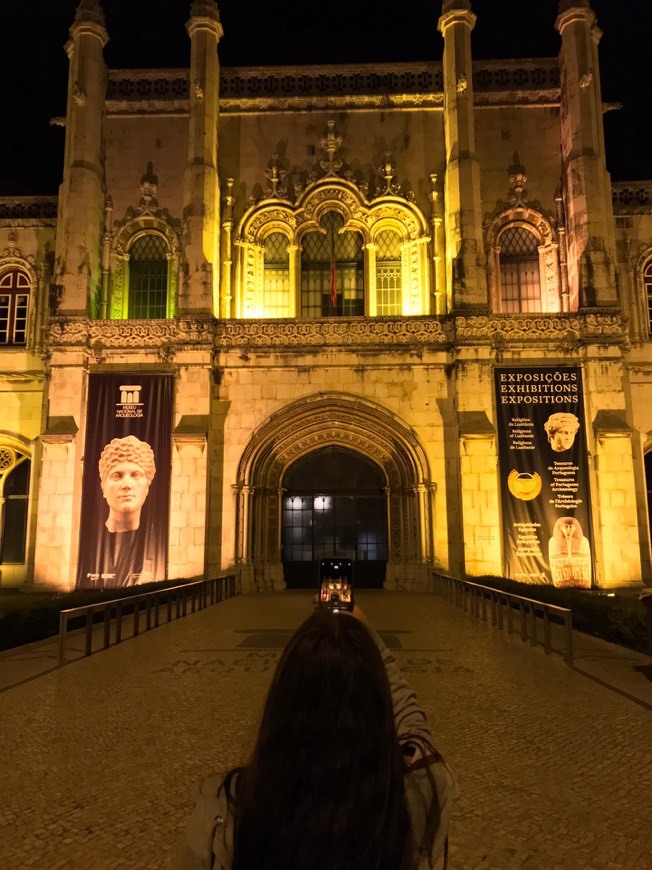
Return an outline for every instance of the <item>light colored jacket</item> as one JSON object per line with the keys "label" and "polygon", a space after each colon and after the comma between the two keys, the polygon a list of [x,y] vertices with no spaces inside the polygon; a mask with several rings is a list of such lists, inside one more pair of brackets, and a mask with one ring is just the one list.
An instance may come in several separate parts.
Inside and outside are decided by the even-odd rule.
{"label": "light colored jacket", "polygon": [[[414,692],[401,674],[394,658],[372,627],[367,625],[381,652],[390,684],[398,739],[403,747],[415,747],[405,778],[405,792],[410,816],[413,839],[419,849],[414,865],[415,870],[431,870],[443,867],[445,843],[447,838],[453,802],[458,796],[456,780],[451,770],[438,753],[433,754],[427,749],[433,745],[424,710],[418,703]],[[179,845],[176,864],[177,870],[232,870],[233,818],[228,808],[221,775],[211,775],[196,788],[196,802]],[[425,824],[428,811],[434,799],[439,799],[441,820],[431,853],[426,855],[425,838]],[[433,791],[433,781],[437,792],[436,797]]]}

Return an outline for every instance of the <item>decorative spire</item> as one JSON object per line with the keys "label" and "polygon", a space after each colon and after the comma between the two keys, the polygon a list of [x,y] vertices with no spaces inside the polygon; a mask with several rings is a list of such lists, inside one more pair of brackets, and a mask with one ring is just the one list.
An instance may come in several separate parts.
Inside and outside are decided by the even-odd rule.
{"label": "decorative spire", "polygon": [[190,13],[191,18],[210,18],[219,23],[220,21],[219,10],[214,0],[193,0]]}
{"label": "decorative spire", "polygon": [[580,8],[591,9],[590,0],[560,0],[558,14],[561,14],[566,11],[572,8]]}
{"label": "decorative spire", "polygon": [[101,3],[97,0],[80,0],[75,16],[75,22],[79,22],[94,23],[105,28],[105,18]]}
{"label": "decorative spire", "polygon": [[470,0],[444,0],[442,7],[442,15],[452,11],[472,11]]}

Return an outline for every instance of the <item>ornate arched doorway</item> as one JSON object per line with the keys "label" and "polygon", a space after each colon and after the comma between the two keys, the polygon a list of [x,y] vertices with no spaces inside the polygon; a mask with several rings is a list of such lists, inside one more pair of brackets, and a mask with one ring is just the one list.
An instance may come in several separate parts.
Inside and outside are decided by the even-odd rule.
{"label": "ornate arched doorway", "polygon": [[317,450],[297,460],[285,473],[282,484],[281,556],[286,584],[290,588],[316,588],[318,563],[322,558],[348,558],[354,562],[354,583],[357,588],[382,588],[385,578],[388,549],[386,480],[382,469],[368,458],[351,449],[331,445]]}
{"label": "ornate arched doorway", "polygon": [[375,465],[384,476],[387,517],[387,565],[385,588],[417,589],[425,586],[428,568],[433,560],[433,506],[435,487],[430,478],[426,456],[415,435],[395,414],[363,398],[344,394],[327,393],[310,396],[288,405],[269,418],[253,435],[242,456],[234,489],[236,498],[236,563],[242,566],[243,585],[256,589],[285,588],[282,554],[283,503],[287,474],[295,463],[323,448],[336,447],[351,451]]}

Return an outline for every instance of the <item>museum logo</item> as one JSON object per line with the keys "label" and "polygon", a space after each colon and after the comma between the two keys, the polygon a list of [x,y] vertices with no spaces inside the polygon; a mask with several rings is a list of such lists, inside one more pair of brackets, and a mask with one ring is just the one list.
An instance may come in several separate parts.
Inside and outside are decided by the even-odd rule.
{"label": "museum logo", "polygon": [[120,397],[120,401],[116,403],[116,407],[115,418],[143,418],[143,404],[141,400],[142,385],[119,385]]}

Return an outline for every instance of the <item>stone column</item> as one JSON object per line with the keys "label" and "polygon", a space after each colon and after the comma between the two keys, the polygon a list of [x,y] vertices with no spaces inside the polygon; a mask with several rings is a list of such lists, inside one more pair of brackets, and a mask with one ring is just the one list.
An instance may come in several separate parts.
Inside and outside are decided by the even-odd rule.
{"label": "stone column", "polygon": [[219,277],[219,218],[218,139],[219,69],[217,46],[223,32],[215,0],[194,0],[187,29],[191,42],[189,135],[188,162],[184,178],[184,251],[187,270],[187,285],[182,296],[184,313],[193,312],[216,316],[220,315]]}
{"label": "stone column", "polygon": [[222,238],[222,282],[221,293],[222,299],[220,315],[224,320],[232,316],[232,277],[233,253],[232,237],[233,225],[233,207],[235,199],[232,193],[234,178],[227,178],[227,193],[224,199],[224,216],[222,226],[223,233]]}
{"label": "stone column", "polygon": [[101,287],[101,257],[104,211],[103,124],[107,77],[102,51],[108,40],[103,13],[98,0],[83,0],[79,4],[65,49],[69,59],[69,71],[63,179],[59,192],[59,208],[55,256],[55,278],[61,297],[59,313],[76,315],[99,314]]}
{"label": "stone column", "polygon": [[560,56],[561,80],[561,142],[568,226],[568,265],[571,309],[577,307],[607,306],[617,304],[614,263],[615,259],[614,221],[611,194],[611,181],[606,169],[599,64],[597,46],[602,35],[588,0],[561,0],[556,25],[562,40]]}
{"label": "stone column", "polygon": [[480,170],[475,155],[475,133],[473,99],[472,63],[470,37],[477,17],[472,13],[469,0],[444,0],[442,11],[438,26],[444,38],[443,72],[444,82],[444,117],[446,156],[445,194],[446,212],[446,247],[447,281],[452,290],[453,308],[485,308],[488,304],[483,245]]}

